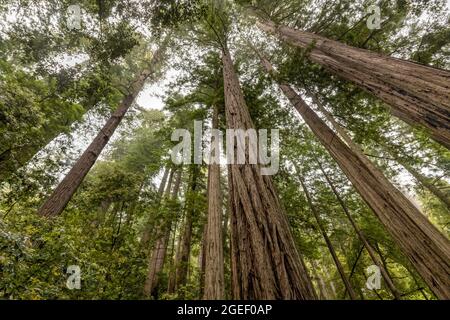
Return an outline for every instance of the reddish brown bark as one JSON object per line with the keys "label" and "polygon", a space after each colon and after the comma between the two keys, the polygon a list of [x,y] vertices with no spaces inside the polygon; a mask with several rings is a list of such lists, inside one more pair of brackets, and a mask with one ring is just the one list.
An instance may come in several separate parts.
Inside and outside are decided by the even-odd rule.
{"label": "reddish brown bark", "polygon": [[[316,295],[309,277],[297,249],[286,217],[282,209],[275,189],[270,177],[261,175],[260,165],[247,164],[229,164],[229,171],[231,183],[229,190],[232,205],[231,220],[232,235],[231,239],[232,255],[231,267],[232,275],[232,293],[234,299],[316,299]],[[225,104],[227,127],[231,129],[245,129],[254,128],[239,83],[228,49],[225,47],[222,54]]]}
{"label": "reddish brown bark", "polygon": [[146,80],[153,72],[154,66],[150,66],[139,74],[130,87],[130,93],[125,96],[118,107],[88,147],[69,172],[59,184],[50,196],[41,207],[38,212],[41,216],[50,217],[60,215],[96,161],[102,151],[119,125],[123,118],[142,88]]}
{"label": "reddish brown bark", "polygon": [[[291,87],[284,83],[279,83],[280,88],[299,113],[322,144],[339,165],[353,185],[373,211],[422,277],[436,296],[442,299],[450,299],[450,241],[435,228],[413,204],[384,177],[384,175],[359,154],[346,145],[317,115]],[[269,72],[275,74],[274,70],[267,60],[263,58],[263,64]]]}
{"label": "reddish brown bark", "polygon": [[200,275],[199,283],[200,291],[199,297],[202,298],[204,294],[204,286],[205,280],[204,282],[205,274],[205,264],[206,244],[207,220],[204,225],[202,235],[201,246],[198,258],[198,262]]}
{"label": "reddish brown bark", "polygon": [[258,22],[259,27],[264,30],[275,34],[281,39],[286,41],[295,46],[303,48],[312,48],[309,54],[310,60],[323,66],[333,73],[356,84],[379,98],[391,106],[390,110],[393,115],[413,126],[421,125],[428,130],[432,138],[446,147],[450,149],[450,71],[430,67],[416,63],[391,57],[366,50],[349,46],[333,40],[307,32],[290,28],[285,26],[277,26],[271,21]]}
{"label": "reddish brown bark", "polygon": [[[203,299],[208,300],[219,300],[224,299],[225,290],[224,285],[224,269],[222,223],[223,219],[222,210],[222,202],[220,188],[220,164],[210,163],[208,169],[208,220],[206,225],[205,254],[205,282]],[[212,128],[217,130],[218,126],[218,107],[215,106],[213,115]],[[211,154],[211,158],[215,155]]]}

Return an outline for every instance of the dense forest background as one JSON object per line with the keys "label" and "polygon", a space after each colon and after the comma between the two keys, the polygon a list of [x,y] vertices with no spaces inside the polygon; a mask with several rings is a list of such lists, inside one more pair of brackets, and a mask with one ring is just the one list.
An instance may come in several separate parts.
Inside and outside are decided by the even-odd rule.
{"label": "dense forest background", "polygon": [[[245,1],[169,0],[155,1],[107,0],[0,0],[0,299],[368,299],[450,299],[450,71],[450,4],[444,0],[378,1],[350,0],[263,0]],[[170,138],[175,129],[194,130],[194,120],[201,121],[206,129],[280,129],[280,166],[276,175],[262,175],[257,164],[174,164],[170,152],[177,143]],[[207,150],[213,140],[206,136],[199,147]],[[377,277],[381,286],[367,286]]]}

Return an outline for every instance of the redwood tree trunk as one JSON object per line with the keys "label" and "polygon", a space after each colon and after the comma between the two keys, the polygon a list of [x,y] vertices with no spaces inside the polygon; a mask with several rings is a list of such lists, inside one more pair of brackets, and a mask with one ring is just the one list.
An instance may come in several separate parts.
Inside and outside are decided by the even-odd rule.
{"label": "redwood tree trunk", "polygon": [[[148,273],[146,281],[144,285],[144,295],[149,296],[151,295],[156,297],[158,292],[159,278],[159,273],[162,271],[166,254],[168,242],[170,234],[171,221],[161,221],[158,232],[161,235],[157,239],[149,260],[149,264]],[[178,172],[177,176],[172,193],[172,200],[175,200],[177,197],[179,189],[181,182],[181,168]],[[170,179],[168,186],[166,190],[166,195],[170,194],[171,183]]]}
{"label": "redwood tree trunk", "polygon": [[[208,220],[206,225],[205,258],[205,279],[204,294],[203,298],[206,300],[219,300],[224,299],[225,290],[224,285],[224,268],[222,223],[223,219],[222,214],[222,204],[220,188],[220,164],[210,163],[208,169]],[[212,125],[213,130],[218,128],[218,107],[214,105],[214,111]],[[212,153],[210,159],[213,159]]]}
{"label": "redwood tree trunk", "polygon": [[[191,251],[192,230],[193,226],[193,217],[195,213],[195,203],[189,203],[187,210],[185,222],[183,231],[180,237],[179,248],[176,260],[175,288],[176,291],[186,284],[189,268],[189,259]],[[190,190],[193,194],[197,191],[198,183],[199,172],[200,170],[199,166],[194,164],[192,167],[192,176],[190,186]]]}
{"label": "redwood tree trunk", "polygon": [[329,238],[320,218],[316,208],[312,201],[312,199],[308,189],[307,188],[303,179],[299,174],[299,179],[303,189],[309,206],[314,216],[320,231],[324,239],[332,257],[346,289],[349,295],[352,300],[357,300],[357,296],[349,280],[349,277],[345,273],[344,269],[339,259],[330,239]]}
{"label": "redwood tree trunk", "polygon": [[139,74],[139,75],[132,84],[129,94],[123,98],[119,106],[106,123],[66,176],[59,184],[48,199],[45,202],[37,213],[46,217],[52,217],[60,215],[96,161],[102,151],[119,125],[126,113],[141,90],[146,80],[153,73],[153,68],[150,67]]}
{"label": "redwood tree trunk", "polygon": [[318,163],[320,169],[344,212],[358,236],[358,237],[365,247],[375,265],[379,267],[382,275],[385,281],[387,286],[396,299],[399,300],[401,299],[401,295],[395,286],[389,274],[384,265],[375,252],[374,248],[370,244],[364,234],[359,228],[350,213],[348,209],[333,183],[328,175],[325,171],[320,163]]}
{"label": "redwood tree trunk", "polygon": [[200,272],[199,282],[199,286],[200,290],[199,291],[199,295],[200,299],[203,297],[204,293],[204,286],[205,280],[204,282],[205,274],[205,261],[206,247],[206,243],[207,221],[206,221],[204,226],[203,227],[202,237],[199,255],[198,258],[199,274]]}
{"label": "redwood tree trunk", "polygon": [[[231,218],[232,240],[232,259],[231,263],[232,277],[232,293],[234,299],[316,299],[316,295],[309,277],[297,249],[286,217],[281,208],[277,194],[270,177],[261,175],[260,165],[246,164],[229,164],[229,172],[232,183],[229,187],[232,207]],[[250,117],[228,49],[224,46],[222,57],[227,128],[232,129],[249,129],[254,127]]]}
{"label": "redwood tree trunk", "polygon": [[[167,181],[169,174],[170,169],[166,167],[164,170],[163,176],[159,186],[157,195],[158,195],[157,201],[158,205],[162,202],[161,201]],[[147,224],[144,228],[140,243],[141,243],[141,246],[145,248],[150,238],[151,232],[151,227],[150,223],[147,223]],[[173,172],[171,172],[171,176],[170,181],[172,177]]]}
{"label": "redwood tree trunk", "polygon": [[[399,163],[420,183],[439,199],[450,209],[450,199],[445,193],[440,190],[435,186],[429,182],[427,178],[413,168],[400,158],[392,148],[382,143],[382,147],[386,149],[395,159]],[[332,125],[347,144],[351,149],[360,155],[366,162],[371,163],[364,154],[361,148],[355,143],[353,141],[346,131],[332,116],[324,107],[314,94],[313,95],[311,92],[307,93],[311,96],[315,104],[318,108],[321,113],[326,117],[326,119],[332,123]]]}
{"label": "redwood tree trunk", "polygon": [[393,115],[413,126],[420,124],[428,130],[432,138],[446,147],[450,149],[450,72],[445,70],[431,67],[412,62],[391,57],[366,50],[349,46],[339,42],[307,32],[290,28],[285,26],[276,26],[272,21],[258,22],[259,27],[264,30],[275,34],[281,39],[286,41],[295,46],[303,48],[312,48],[309,55],[311,61],[320,64],[330,71],[343,78],[351,81],[363,89],[373,94],[391,106],[390,110]]}
{"label": "redwood tree trunk", "polygon": [[[440,299],[450,299],[450,241],[436,229],[412,203],[385,178],[383,174],[360,155],[348,147],[317,115],[289,85],[280,82],[279,87],[303,118],[318,139],[336,161],[357,190],[376,215],[433,292]],[[268,61],[263,58],[263,63],[269,72],[274,72],[272,67]]]}

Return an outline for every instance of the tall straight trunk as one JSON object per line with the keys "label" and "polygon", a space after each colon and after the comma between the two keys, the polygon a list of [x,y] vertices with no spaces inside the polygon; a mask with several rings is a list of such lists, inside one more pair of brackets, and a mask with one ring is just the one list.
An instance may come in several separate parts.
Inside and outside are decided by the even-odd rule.
{"label": "tall straight trunk", "polygon": [[[175,225],[172,233],[171,234],[171,252],[169,256],[168,275],[167,294],[171,294],[175,293],[175,287],[177,259],[179,257],[181,248],[180,249],[180,244],[182,240],[182,232],[180,231],[177,240],[177,221],[175,221]],[[180,229],[184,228],[183,227],[183,223],[182,225]],[[184,217],[182,217],[182,223],[183,221]],[[176,246],[176,241],[178,243]]]}
{"label": "tall straight trunk", "polygon": [[261,29],[275,34],[281,39],[295,46],[302,48],[312,48],[309,54],[310,60],[323,66],[328,70],[337,75],[356,84],[363,89],[373,94],[391,106],[390,110],[393,115],[413,126],[420,125],[428,130],[432,138],[446,147],[450,149],[450,71],[430,67],[413,62],[399,59],[362,49],[349,46],[339,42],[315,34],[294,29],[284,26],[276,26],[272,21],[262,21],[257,23]]}
{"label": "tall straight trunk", "polygon": [[59,184],[50,196],[41,207],[38,212],[41,216],[52,217],[60,215],[92,167],[115,131],[121,122],[130,107],[141,90],[146,80],[153,72],[153,67],[151,66],[141,72],[133,82],[130,89],[130,93],[125,96],[115,111],[82,155],[77,161],[69,172]]}
{"label": "tall straight trunk", "polygon": [[[158,206],[160,204],[169,175],[169,171],[170,173],[170,177],[169,181],[173,180],[172,179],[173,172],[167,167],[165,167],[162,179],[159,186],[157,194],[157,202]],[[144,230],[141,239],[140,244],[141,242],[141,246],[145,248],[148,243],[149,240],[151,235],[151,225],[149,222],[144,226]],[[169,184],[171,183],[170,181]]]}
{"label": "tall straight trunk", "polygon": [[[232,277],[232,291],[234,299],[317,299],[310,279],[296,247],[287,219],[282,209],[271,178],[261,174],[259,164],[230,164],[229,168],[232,182],[229,187],[232,206],[231,218],[232,238],[232,259],[231,263]],[[228,48],[224,46],[222,57],[227,128],[232,129],[249,129],[254,128],[234,68]]]}
{"label": "tall straight trunk", "polygon": [[[144,295],[149,296],[151,295],[156,297],[158,293],[159,278],[159,274],[163,269],[171,227],[171,221],[161,221],[160,229],[158,233],[160,235],[157,239],[151,255],[149,261],[149,266],[148,271],[147,278],[144,285]],[[183,170],[179,169],[177,175],[175,183],[172,192],[172,200],[176,200],[178,193],[181,183],[181,174]],[[167,196],[170,192],[170,180],[166,191]]]}
{"label": "tall straight trunk", "polygon": [[[339,203],[354,229],[370,256],[372,260],[379,268],[388,288],[397,300],[401,300],[401,294],[395,286],[388,272],[375,252],[374,248],[372,247],[363,233],[356,224],[343,200],[337,191],[329,176],[328,176],[319,161],[318,163],[319,167]],[[384,175],[365,155],[363,151],[358,144],[355,144],[347,132],[334,118],[324,107],[317,97],[313,93],[309,92],[308,93],[319,110],[332,125],[333,127],[343,139],[354,153],[358,155],[361,160],[374,171],[375,171],[380,175]],[[387,178],[385,181],[388,183]]]}
{"label": "tall straight trunk", "polygon": [[325,241],[331,255],[339,273],[346,289],[349,295],[352,300],[357,300],[357,296],[350,282],[348,277],[345,273],[344,269],[339,259],[330,239],[329,238],[320,218],[316,208],[313,202],[310,194],[301,175],[299,175],[299,179],[303,189],[309,206],[311,211],[312,212],[320,231]]}
{"label": "tall straight trunk", "polygon": [[[387,150],[390,155],[399,163],[420,183],[439,199],[450,209],[450,198],[435,186],[429,182],[427,178],[425,177],[397,155],[395,151],[389,146],[382,144],[382,147]],[[356,152],[367,162],[371,163],[364,154],[361,148],[355,143],[353,141],[346,131],[332,116],[324,107],[322,103],[318,100],[316,96],[310,92],[307,93],[310,95],[321,113],[326,117],[326,119],[332,123],[332,125],[347,144],[350,148]]]}
{"label": "tall straight trunk", "polygon": [[176,265],[174,287],[176,291],[186,284],[189,264],[189,258],[191,250],[192,230],[193,224],[192,217],[192,213],[186,216],[185,224],[184,225],[182,234],[180,234],[180,238],[179,249],[177,253],[176,261]]}
{"label": "tall straight trunk", "polygon": [[[317,115],[289,85],[280,82],[279,87],[296,109],[322,144],[336,161],[353,185],[376,215],[433,292],[440,299],[450,299],[450,242],[444,235],[439,232],[413,204],[385,178],[383,174],[360,155],[347,146]],[[262,59],[264,65],[269,73],[276,74],[267,59]]]}
{"label": "tall straight trunk", "polygon": [[[157,222],[156,231],[156,238],[154,246],[149,256],[149,264],[147,278],[145,283],[143,293],[147,296],[155,293],[157,278],[157,272],[154,270],[162,270],[163,265],[162,252],[164,249],[164,244],[162,240],[165,234],[164,231],[165,230],[164,225],[165,221],[161,219]],[[169,174],[167,183],[164,194],[164,199],[168,199],[170,197],[170,193],[172,189],[174,169],[173,168],[169,170]],[[158,204],[161,205],[161,199]],[[161,184],[159,189],[161,190]],[[162,188],[164,191],[164,186]],[[150,233],[148,235],[150,238]],[[146,244],[148,243],[148,239]]]}
{"label": "tall straight trunk", "polygon": [[328,175],[325,171],[320,163],[318,161],[319,167],[327,182],[339,203],[345,214],[358,236],[358,237],[365,247],[375,265],[379,267],[382,275],[385,281],[387,286],[395,298],[395,299],[400,300],[401,296],[399,292],[395,286],[389,274],[384,265],[375,252],[374,248],[371,246],[363,232],[360,229],[354,220],[349,211],[344,201],[339,194],[336,188]]}
{"label": "tall straight trunk", "polygon": [[[188,274],[189,266],[189,259],[191,251],[192,230],[193,226],[193,220],[195,212],[195,203],[190,203],[187,209],[186,217],[183,229],[183,231],[180,235],[179,250],[176,258],[175,283],[175,290],[179,289],[186,284]],[[200,169],[198,165],[192,165],[192,175],[190,185],[190,191],[193,195],[197,192]]]}
{"label": "tall straight trunk", "polygon": [[206,245],[206,239],[207,225],[207,221],[205,221],[205,226],[204,224],[202,235],[201,246],[198,258],[199,274],[200,272],[199,282],[199,286],[200,290],[199,291],[199,295],[200,299],[203,298],[204,294],[204,288],[205,280],[204,282],[205,276],[205,265]]}
{"label": "tall straight trunk", "polygon": [[[206,228],[205,255],[205,277],[204,294],[203,299],[208,300],[219,300],[224,299],[225,292],[224,275],[223,239],[222,228],[223,217],[222,212],[222,202],[220,188],[220,164],[214,163],[210,163],[208,167],[208,211]],[[213,113],[212,128],[218,129],[218,108],[215,104]],[[215,156],[211,154],[210,161]],[[216,148],[214,152],[219,152]]]}

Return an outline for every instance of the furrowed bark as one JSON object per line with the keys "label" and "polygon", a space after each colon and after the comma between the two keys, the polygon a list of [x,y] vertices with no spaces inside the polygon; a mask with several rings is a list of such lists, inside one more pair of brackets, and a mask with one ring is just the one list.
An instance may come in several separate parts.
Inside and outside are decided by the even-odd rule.
{"label": "furrowed bark", "polygon": [[447,148],[450,148],[450,71],[430,67],[416,63],[387,56],[367,50],[349,46],[339,42],[315,34],[294,29],[284,26],[276,26],[272,21],[261,21],[256,24],[263,30],[274,34],[280,39],[300,48],[311,48],[309,55],[311,61],[321,65],[331,72],[354,83],[363,89],[376,96],[389,105],[392,114],[414,127],[420,125],[427,129],[433,139]]}
{"label": "furrowed bark", "polygon": [[[231,183],[229,187],[232,207],[231,218],[232,240],[232,259],[231,263],[232,277],[232,294],[234,299],[316,299],[316,295],[309,277],[297,249],[286,217],[282,209],[275,189],[270,177],[261,175],[260,165],[247,164],[229,164],[229,171]],[[249,129],[254,127],[250,117],[228,49],[224,46],[222,55],[227,127],[231,129]]]}
{"label": "furrowed bark", "polygon": [[[409,165],[394,152],[391,147],[383,144],[382,147],[386,149],[390,155],[409,172],[413,177],[433,194],[441,201],[446,205],[450,211],[450,198],[435,186],[428,181],[422,174]],[[314,94],[308,91],[308,95],[313,99],[314,103],[318,108],[320,112],[324,115],[326,119],[332,123],[332,125],[347,144],[351,149],[359,154],[360,158],[371,164],[370,160],[365,156],[363,150],[355,143],[353,141],[346,131],[332,116],[324,107]]]}
{"label": "furrowed bark", "polygon": [[[130,93],[124,97],[121,103],[85,151],[62,181],[59,184],[48,199],[44,203],[39,210],[38,214],[45,217],[53,217],[61,214],[76,191],[92,167],[124,117],[126,113],[143,87],[146,80],[153,72],[154,67],[150,66],[139,74],[130,87]],[[158,52],[154,58],[158,60]]]}
{"label": "furrowed bark", "polygon": [[[279,87],[296,109],[322,144],[338,164],[355,188],[370,207],[427,284],[437,297],[441,299],[450,299],[450,241],[436,229],[416,207],[381,174],[379,170],[375,170],[375,166],[368,164],[369,160],[362,160],[361,156],[346,145],[317,115],[289,85],[281,82]],[[264,65],[269,73],[275,74],[272,66],[266,59],[262,59]]]}

